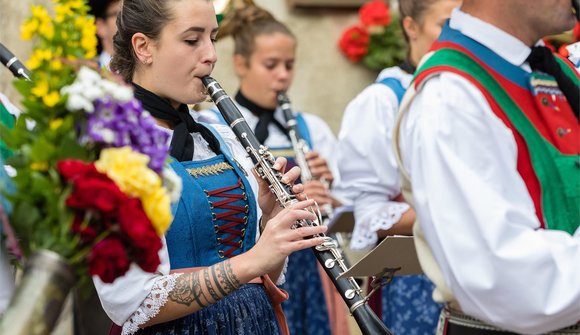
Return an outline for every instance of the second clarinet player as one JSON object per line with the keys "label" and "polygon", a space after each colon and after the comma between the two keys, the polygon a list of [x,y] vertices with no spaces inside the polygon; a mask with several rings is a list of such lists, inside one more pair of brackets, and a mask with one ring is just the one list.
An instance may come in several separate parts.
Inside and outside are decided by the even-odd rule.
{"label": "second clarinet player", "polygon": [[[253,161],[258,175],[266,181],[281,206],[286,207],[297,201],[289,186],[281,181],[279,172],[272,167],[274,160],[273,156],[264,145],[260,143],[236,106],[217,81],[207,75],[202,80],[225,122],[230,126]],[[326,236],[325,242],[313,249],[315,256],[333,282],[364,335],[378,334],[392,334],[366,303],[366,299],[362,295],[362,291],[353,278],[338,278],[347,269],[341,257],[341,252],[335,241]],[[296,225],[303,226],[321,225],[319,220],[299,220]]]}

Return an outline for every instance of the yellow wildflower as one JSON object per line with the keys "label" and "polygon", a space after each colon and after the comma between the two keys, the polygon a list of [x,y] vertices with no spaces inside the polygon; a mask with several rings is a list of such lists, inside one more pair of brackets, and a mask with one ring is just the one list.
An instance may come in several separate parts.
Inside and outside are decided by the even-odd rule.
{"label": "yellow wildflower", "polygon": [[50,61],[49,68],[54,71],[58,71],[61,70],[63,65],[61,61],[57,59],[54,59]]}
{"label": "yellow wildflower", "polygon": [[45,80],[38,80],[34,83],[36,84],[34,88],[32,88],[31,92],[34,96],[39,97],[43,97],[48,94],[49,90],[49,86],[47,81]]}
{"label": "yellow wildflower", "polygon": [[58,23],[64,22],[64,20],[68,17],[73,15],[74,14],[69,4],[60,4],[55,6],[56,20],[56,22],[60,22]]}
{"label": "yellow wildflower", "polygon": [[48,163],[46,162],[32,162],[30,166],[31,169],[37,171],[47,171],[48,169]]}
{"label": "yellow wildflower", "polygon": [[25,41],[30,41],[36,32],[37,32],[39,24],[37,19],[29,19],[22,24],[21,29],[21,38]]}
{"label": "yellow wildflower", "polygon": [[172,221],[172,216],[171,212],[170,199],[169,197],[163,188],[157,188],[156,190],[141,198],[142,205],[145,212],[152,223],[158,235],[162,235],[165,233]]}
{"label": "yellow wildflower", "polygon": [[134,151],[129,147],[111,148],[102,150],[100,156],[99,160],[95,162],[96,170],[106,174],[116,183],[120,190],[130,196],[139,198],[151,192],[155,192],[156,189],[161,188],[162,182],[160,176],[147,167],[149,160],[148,156]]}
{"label": "yellow wildflower", "polygon": [[46,8],[40,5],[32,5],[31,8],[32,18],[36,18],[40,21],[42,22],[46,21],[50,21],[50,16],[47,11]]}
{"label": "yellow wildflower", "polygon": [[61,118],[57,118],[55,119],[50,121],[49,124],[49,128],[52,130],[54,130],[60,127],[63,123],[63,119]]}
{"label": "yellow wildflower", "polygon": [[47,95],[43,96],[43,102],[46,106],[50,107],[54,107],[60,100],[60,94],[56,91],[52,91]]}
{"label": "yellow wildflower", "polygon": [[52,21],[45,21],[40,24],[40,25],[38,30],[39,34],[49,40],[53,38],[54,36],[54,27],[52,23]]}

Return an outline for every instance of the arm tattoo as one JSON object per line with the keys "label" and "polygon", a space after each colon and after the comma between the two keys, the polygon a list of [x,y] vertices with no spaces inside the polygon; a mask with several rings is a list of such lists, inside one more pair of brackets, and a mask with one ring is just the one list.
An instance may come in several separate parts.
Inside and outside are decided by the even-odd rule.
{"label": "arm tattoo", "polygon": [[[230,261],[226,260],[209,268],[179,276],[176,280],[175,286],[169,294],[169,300],[182,305],[191,306],[194,302],[202,308],[214,303],[235,290],[241,286],[241,284],[232,269]],[[201,275],[207,289],[202,288]],[[210,294],[211,300],[207,297],[205,290]],[[212,277],[210,279],[210,270]]]}
{"label": "arm tattoo", "polygon": [[198,273],[194,272],[180,276],[177,279],[175,285],[173,289],[169,294],[169,299],[177,303],[190,306],[194,300],[202,308],[208,306],[201,302],[200,296],[203,296],[207,302],[207,298],[204,295],[199,282]]}
{"label": "arm tattoo", "polygon": [[209,273],[209,268],[208,270],[207,268],[203,270],[203,272],[205,283],[207,287],[208,291],[213,299],[214,299],[214,302],[216,302],[224,296],[226,294],[222,294],[222,296],[218,295],[214,289],[213,288],[211,284]]}
{"label": "arm tattoo", "polygon": [[229,293],[235,290],[241,286],[231,267],[230,261],[225,261],[218,264],[217,267],[219,281],[217,284],[222,286],[225,291]]}

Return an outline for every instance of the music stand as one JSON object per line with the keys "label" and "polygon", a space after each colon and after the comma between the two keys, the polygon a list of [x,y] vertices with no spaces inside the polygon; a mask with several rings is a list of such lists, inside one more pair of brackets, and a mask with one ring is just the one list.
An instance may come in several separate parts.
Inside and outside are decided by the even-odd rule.
{"label": "music stand", "polygon": [[394,276],[422,274],[423,272],[419,262],[417,256],[413,238],[409,236],[389,236],[345,272],[338,277],[369,277],[382,275],[386,272],[393,272]]}
{"label": "music stand", "polygon": [[330,220],[328,224],[328,234],[339,233],[352,233],[354,226],[355,218],[354,220],[353,206],[342,206],[335,209]]}

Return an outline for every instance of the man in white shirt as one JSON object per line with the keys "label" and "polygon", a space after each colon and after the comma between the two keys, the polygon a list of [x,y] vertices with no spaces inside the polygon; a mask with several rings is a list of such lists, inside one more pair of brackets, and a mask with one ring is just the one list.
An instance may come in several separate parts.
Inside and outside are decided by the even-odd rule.
{"label": "man in white shirt", "polygon": [[[421,65],[412,88],[402,103],[400,122],[395,134],[404,176],[410,180],[418,223],[414,228],[417,250],[423,269],[435,284],[434,299],[445,303],[447,307],[440,320],[439,334],[541,334],[567,327],[572,334],[580,333],[580,231],[579,191],[580,187],[580,129],[573,105],[551,75],[533,72],[527,58],[543,36],[571,29],[575,22],[570,0],[465,0],[461,9],[454,12],[434,48],[436,52]],[[555,62],[578,86],[578,77],[562,59]],[[557,183],[549,178],[562,177]]]}

